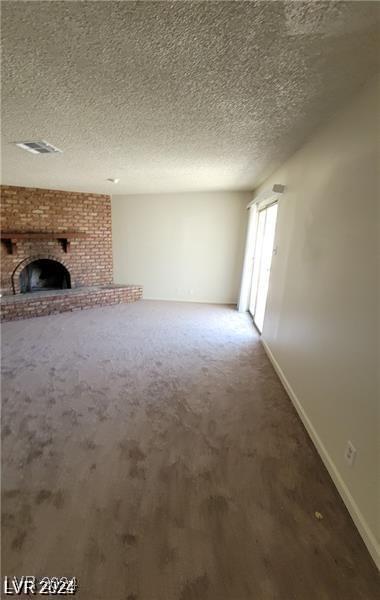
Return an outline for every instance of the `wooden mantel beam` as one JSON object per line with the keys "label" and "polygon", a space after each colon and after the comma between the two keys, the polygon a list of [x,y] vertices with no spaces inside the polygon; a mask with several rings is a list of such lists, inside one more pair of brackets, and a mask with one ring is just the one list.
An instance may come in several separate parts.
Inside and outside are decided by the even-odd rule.
{"label": "wooden mantel beam", "polygon": [[8,254],[15,254],[16,248],[17,240],[32,240],[57,239],[62,245],[63,249],[66,253],[70,251],[70,240],[87,238],[88,234],[84,232],[65,231],[63,232],[40,232],[36,231],[28,232],[2,231],[0,234],[1,240],[6,246]]}

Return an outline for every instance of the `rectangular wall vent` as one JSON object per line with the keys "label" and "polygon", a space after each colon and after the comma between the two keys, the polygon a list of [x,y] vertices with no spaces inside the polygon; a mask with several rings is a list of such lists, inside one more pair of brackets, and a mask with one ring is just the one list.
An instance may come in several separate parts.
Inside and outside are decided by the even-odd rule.
{"label": "rectangular wall vent", "polygon": [[28,141],[16,142],[17,146],[34,154],[49,154],[62,153],[62,150],[55,147],[44,140],[38,141]]}

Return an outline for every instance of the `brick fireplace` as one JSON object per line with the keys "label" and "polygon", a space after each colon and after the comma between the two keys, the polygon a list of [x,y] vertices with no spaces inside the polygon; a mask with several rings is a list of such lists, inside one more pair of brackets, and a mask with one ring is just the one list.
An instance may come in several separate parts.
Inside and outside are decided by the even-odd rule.
{"label": "brick fireplace", "polygon": [[10,319],[47,314],[86,307],[86,298],[88,306],[134,301],[142,297],[141,285],[113,285],[111,210],[110,196],[104,195],[8,186],[1,186],[1,289],[2,319]]}

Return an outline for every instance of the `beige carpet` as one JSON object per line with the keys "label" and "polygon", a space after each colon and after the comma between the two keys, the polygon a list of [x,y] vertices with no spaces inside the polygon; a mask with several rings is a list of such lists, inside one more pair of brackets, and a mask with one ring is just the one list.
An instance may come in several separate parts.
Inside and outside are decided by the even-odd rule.
{"label": "beige carpet", "polygon": [[[77,597],[82,600],[373,600],[380,590],[375,567],[270,364],[247,315],[220,306],[146,301],[132,305],[124,305],[3,324],[3,575],[76,576],[80,582]],[[314,511],[321,511],[324,520],[316,520]]]}

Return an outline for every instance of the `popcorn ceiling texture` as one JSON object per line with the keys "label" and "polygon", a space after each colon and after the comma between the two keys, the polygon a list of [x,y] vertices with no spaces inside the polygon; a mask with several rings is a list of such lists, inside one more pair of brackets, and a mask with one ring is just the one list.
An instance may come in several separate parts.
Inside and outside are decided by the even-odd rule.
{"label": "popcorn ceiling texture", "polygon": [[[380,5],[375,2],[3,2],[3,169],[4,184],[83,191],[129,193],[230,189],[252,189],[303,143],[307,137],[378,70],[380,51],[378,31]],[[19,150],[11,142],[43,138],[65,151],[59,156],[35,156]],[[121,178],[120,184],[114,188],[104,180],[109,177]]]}

